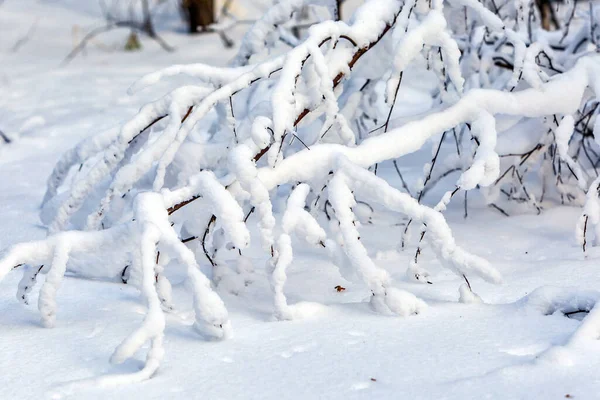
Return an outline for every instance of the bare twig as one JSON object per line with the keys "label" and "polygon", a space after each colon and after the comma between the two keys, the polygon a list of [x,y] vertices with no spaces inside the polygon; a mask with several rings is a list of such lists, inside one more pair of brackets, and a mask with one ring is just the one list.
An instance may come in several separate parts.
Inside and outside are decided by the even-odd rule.
{"label": "bare twig", "polygon": [[205,255],[208,260],[213,267],[216,265],[212,258],[210,256],[207,250],[206,245],[206,239],[209,233],[212,226],[216,221],[216,216],[213,214],[210,219],[208,223],[204,233],[202,237],[201,244]]}
{"label": "bare twig", "polygon": [[0,131],[0,139],[6,143],[7,144],[11,143],[12,142],[10,138],[1,130]]}
{"label": "bare twig", "polygon": [[87,33],[79,43],[65,58],[62,63],[62,65],[66,65],[76,57],[80,52],[84,50],[90,40],[101,34],[115,29],[128,28],[144,34],[155,41],[166,51],[171,52],[175,50],[174,48],[169,45],[154,31],[147,31],[146,23],[140,24],[138,22],[131,20],[123,21],[110,22],[104,26],[98,27]]}
{"label": "bare twig", "polygon": [[586,253],[587,237],[587,229],[588,219],[588,215],[585,215],[584,221],[583,236],[583,241],[582,248],[584,253]]}
{"label": "bare twig", "polygon": [[31,39],[37,27],[39,20],[40,19],[36,19],[27,32],[24,36],[17,40],[11,49],[12,52],[15,53],[25,44]]}
{"label": "bare twig", "polygon": [[467,284],[468,287],[471,292],[473,292],[471,285],[465,274],[462,275]]}
{"label": "bare twig", "polygon": [[492,202],[489,206],[497,210],[502,214],[507,217],[509,217],[509,214],[501,208],[500,207],[493,203]]}
{"label": "bare twig", "polygon": [[408,186],[403,177],[402,173],[401,173],[397,164],[397,160],[395,160],[394,159],[393,164],[400,179],[402,183],[403,188],[405,189],[408,194],[412,197],[412,194],[408,187]]}

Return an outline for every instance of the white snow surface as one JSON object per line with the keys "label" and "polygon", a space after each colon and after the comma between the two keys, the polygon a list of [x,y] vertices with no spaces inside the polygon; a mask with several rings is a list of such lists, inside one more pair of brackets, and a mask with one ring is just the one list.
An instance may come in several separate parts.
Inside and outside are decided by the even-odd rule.
{"label": "white snow surface", "polygon": [[[478,278],[470,280],[474,293],[467,290],[463,279],[442,266],[431,249],[425,251],[418,264],[427,266],[432,286],[407,281],[406,272],[414,252],[414,246],[401,253],[391,250],[402,236],[396,213],[374,213],[373,224],[362,224],[363,243],[375,265],[394,286],[388,308],[411,306],[412,293],[424,301],[414,299],[414,309],[402,309],[402,317],[378,314],[370,306],[371,290],[364,282],[344,278],[320,246],[294,246],[294,259],[279,278],[286,280],[285,295],[297,319],[273,320],[272,277],[265,266],[266,256],[259,248],[244,253],[243,282],[238,285],[221,285],[216,289],[226,305],[235,336],[223,341],[210,341],[195,332],[192,294],[176,273],[170,277],[174,312],[164,314],[166,329],[150,356],[164,357],[157,373],[148,381],[117,386],[104,385],[101,377],[138,373],[148,352],[148,346],[120,365],[109,364],[111,352],[148,317],[148,307],[136,288],[117,282],[78,279],[68,274],[61,282],[52,276],[38,277],[38,286],[25,290],[19,273],[12,271],[0,283],[0,399],[197,399],[533,399],[598,399],[600,358],[599,307],[592,308],[600,297],[599,248],[589,248],[585,257],[572,234],[581,209],[573,207],[548,207],[539,215],[518,215],[507,218],[483,206],[474,194],[466,221],[460,202],[450,203],[444,214],[458,244],[489,260],[502,275],[503,285],[494,285]],[[102,22],[95,0],[5,0],[0,6],[0,129],[19,140],[0,146],[0,249],[25,241],[43,239],[47,233],[38,216],[47,178],[61,154],[89,135],[121,125],[143,105],[164,95],[168,87],[159,83],[130,97],[126,90],[141,77],[174,64],[203,63],[224,66],[235,56],[237,49],[225,50],[216,36],[192,37],[168,31],[160,34],[179,51],[167,54],[153,42],[143,38],[144,51],[133,54],[105,49],[124,40],[124,31],[107,34],[67,66],[58,66],[73,44],[73,26],[94,27]],[[300,187],[278,243],[317,241],[321,232],[303,212],[304,188]],[[415,181],[429,156],[425,150],[402,159],[403,167]],[[392,164],[382,163],[379,173],[399,187]],[[593,310],[584,322],[562,315],[581,308]],[[41,295],[40,308],[50,312],[52,329],[45,329],[36,306]],[[251,227],[251,241],[259,243],[264,225]],[[70,257],[97,263],[110,260],[91,260],[96,251]],[[15,298],[16,289],[30,297],[29,305],[20,304]],[[11,48],[35,25],[30,38],[15,51]],[[232,225],[240,218],[239,210],[220,210],[230,214]],[[231,29],[238,43],[245,27]],[[407,82],[406,93],[419,92]],[[155,313],[159,306],[153,299],[149,305]],[[172,77],[183,85],[189,77]],[[45,278],[50,284],[40,291]]]}

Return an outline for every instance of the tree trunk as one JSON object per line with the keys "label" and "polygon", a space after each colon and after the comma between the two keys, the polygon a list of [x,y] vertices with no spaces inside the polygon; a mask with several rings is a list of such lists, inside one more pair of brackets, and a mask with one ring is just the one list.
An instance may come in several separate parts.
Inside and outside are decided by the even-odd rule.
{"label": "tree trunk", "polygon": [[538,8],[540,13],[541,21],[542,28],[546,30],[559,29],[560,25],[556,16],[556,14],[550,0],[536,0],[536,5]]}
{"label": "tree trunk", "polygon": [[207,27],[215,22],[215,0],[183,0],[182,4],[188,19],[189,33],[197,33],[201,30],[206,30]]}

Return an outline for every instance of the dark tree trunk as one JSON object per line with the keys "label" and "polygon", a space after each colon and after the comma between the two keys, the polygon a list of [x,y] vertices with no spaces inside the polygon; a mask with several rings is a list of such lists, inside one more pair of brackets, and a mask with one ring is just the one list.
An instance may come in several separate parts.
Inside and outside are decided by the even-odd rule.
{"label": "dark tree trunk", "polygon": [[536,0],[535,3],[539,10],[541,19],[542,28],[546,30],[556,29],[560,29],[560,24],[558,20],[555,12],[550,0]]}
{"label": "dark tree trunk", "polygon": [[153,37],[157,36],[152,21],[148,0],[143,0],[142,2],[143,20],[143,29],[148,36]]}
{"label": "dark tree trunk", "polygon": [[336,9],[337,15],[335,16],[335,20],[341,20],[342,18],[342,0],[336,0]]}
{"label": "dark tree trunk", "polygon": [[182,4],[186,13],[188,20],[189,33],[197,33],[202,30],[206,30],[207,27],[215,22],[215,0],[183,0]]}

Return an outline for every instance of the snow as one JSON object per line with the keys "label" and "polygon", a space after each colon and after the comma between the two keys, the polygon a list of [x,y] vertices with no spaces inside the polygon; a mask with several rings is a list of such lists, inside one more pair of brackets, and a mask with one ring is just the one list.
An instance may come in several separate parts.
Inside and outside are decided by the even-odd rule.
{"label": "snow", "polygon": [[[573,109],[586,87],[598,85],[596,58],[582,59],[567,79],[539,83],[545,92],[521,91],[499,95],[473,90],[449,108],[393,129],[351,148],[325,142],[260,168],[249,160],[270,142],[271,118],[256,117],[247,141],[239,144],[228,160],[239,182],[239,190],[224,190],[232,178],[198,168],[183,178],[179,189],[163,189],[166,169],[158,173],[136,148],[118,156],[135,162],[103,196],[118,197],[127,193],[135,179],[145,179],[160,192],[137,195],[133,221],[115,220],[110,229],[80,233],[60,232],[48,242],[38,216],[49,176],[44,212],[46,226],[59,215],[55,230],[69,225],[65,215],[74,215],[73,225],[86,226],[86,215],[55,206],[68,195],[59,186],[78,178],[68,171],[72,165],[109,173],[111,169],[87,158],[107,148],[119,135],[126,143],[168,103],[157,101],[143,117],[121,131],[115,127],[130,119],[142,105],[167,93],[173,81],[183,86],[200,76],[216,87],[244,73],[248,75],[206,100],[208,92],[185,89],[171,95],[181,107],[171,109],[171,124],[179,123],[190,97],[212,105],[247,83],[249,75],[267,75],[285,61],[275,56],[264,69],[210,69],[209,65],[227,65],[237,50],[224,50],[216,37],[191,39],[181,33],[165,32],[165,38],[182,48],[170,55],[145,39],[142,53],[107,52],[93,47],[69,66],[57,67],[71,46],[72,21],[91,26],[101,20],[92,2],[7,0],[0,5],[0,24],[8,34],[0,37],[0,127],[17,139],[9,145],[0,144],[0,250],[15,245],[0,266],[0,398],[5,399],[205,398],[212,399],[346,398],[350,399],[579,398],[595,398],[600,388],[596,373],[599,363],[598,249],[589,245],[585,258],[581,251],[583,220],[579,219],[579,244],[572,236],[579,215],[589,217],[588,234],[600,223],[600,208],[593,180],[585,208],[548,206],[540,215],[521,214],[506,218],[485,207],[485,202],[474,193],[467,220],[463,218],[462,205],[435,188],[433,199],[443,199],[444,215],[400,192],[401,185],[390,159],[403,154],[401,165],[411,183],[418,180],[431,156],[423,143],[459,122],[470,121],[481,143],[472,168],[460,177],[459,186],[467,188],[490,183],[498,176],[496,137],[495,115],[565,115],[554,132],[560,156],[570,163],[566,150],[573,126]],[[198,194],[203,201],[190,207],[189,214],[205,208],[217,216],[224,240],[243,253],[233,270],[217,255],[220,270],[212,271],[193,244],[182,245],[165,209]],[[306,183],[335,169],[327,188],[340,235],[327,237],[322,221],[304,209],[314,195]],[[413,244],[404,252],[395,251],[405,222],[396,210],[427,224],[430,247],[413,266]],[[327,117],[344,126],[344,118],[335,105],[330,79],[322,79]],[[273,210],[269,191],[284,182],[295,186],[280,212]],[[8,50],[36,17],[42,16],[32,38],[15,54]],[[149,134],[138,139],[153,146],[147,157],[164,152],[171,143]],[[501,23],[481,9],[479,2],[457,1],[476,10],[492,29],[501,29]],[[272,245],[278,253],[277,264],[265,267],[267,256],[259,247],[247,248],[261,239],[266,250]],[[354,26],[368,43],[375,31],[359,13]],[[235,199],[246,196],[257,210],[247,227],[243,222],[246,212]],[[384,14],[399,2],[378,0],[369,12]],[[404,78],[402,90],[420,95],[423,83]],[[92,198],[87,205],[79,193],[68,205],[97,207],[103,198]],[[134,260],[127,286],[120,281],[125,260]],[[315,56],[319,77],[328,75],[313,45],[306,48]],[[167,130],[166,136],[189,135],[195,139],[190,121],[183,131]],[[591,312],[582,322],[563,315],[581,309]],[[360,168],[380,161],[378,178]],[[128,243],[139,238],[138,254],[127,255]],[[80,279],[75,275],[83,269],[98,280]],[[22,273],[12,268],[21,261],[31,263]],[[127,88],[142,76],[133,95],[126,95]],[[406,278],[420,273],[431,285]],[[103,222],[97,213],[88,223],[89,228]],[[400,94],[398,108],[413,101]],[[357,269],[367,281],[349,279]],[[172,147],[161,165],[176,157]],[[216,289],[208,279],[221,273]],[[195,110],[189,121],[197,120],[204,112]],[[119,42],[118,33],[104,40]],[[91,189],[82,181],[81,194]],[[86,136],[88,140],[70,152]]]}

